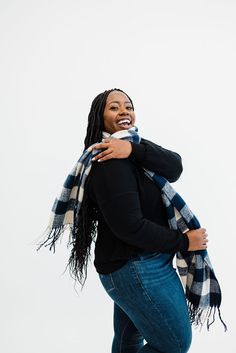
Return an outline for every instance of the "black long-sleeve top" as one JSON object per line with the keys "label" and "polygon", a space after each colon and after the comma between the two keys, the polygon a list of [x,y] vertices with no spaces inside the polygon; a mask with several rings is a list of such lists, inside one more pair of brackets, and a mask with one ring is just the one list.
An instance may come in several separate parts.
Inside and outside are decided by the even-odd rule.
{"label": "black long-sleeve top", "polygon": [[98,213],[98,232],[95,247],[95,255],[94,264],[98,273],[104,274],[112,272],[120,268],[130,259],[132,255],[145,251],[174,253],[187,250],[189,244],[187,235],[184,235],[177,230],[171,230],[168,225],[166,209],[163,203],[160,190],[144,173],[143,168],[145,168],[158,173],[164,177],[170,182],[174,182],[178,179],[182,172],[182,166],[181,157],[175,152],[168,150],[145,139],[141,139],[141,144],[136,144],[132,143],[132,151],[128,159],[113,159],[103,162],[94,162],[89,177],[87,186],[88,194]]}

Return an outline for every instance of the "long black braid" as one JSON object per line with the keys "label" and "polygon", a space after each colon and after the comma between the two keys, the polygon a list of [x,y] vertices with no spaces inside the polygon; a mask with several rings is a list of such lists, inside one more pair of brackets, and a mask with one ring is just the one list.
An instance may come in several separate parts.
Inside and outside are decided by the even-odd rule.
{"label": "long black braid", "polygon": [[[77,222],[74,226],[74,230],[72,236],[72,242],[71,240],[72,249],[68,264],[70,273],[74,279],[79,281],[83,289],[87,276],[87,266],[91,256],[91,244],[95,239],[97,232],[97,211],[88,196],[86,190],[86,186],[89,179],[88,176],[84,189],[84,195]],[[104,128],[103,117],[106,101],[109,94],[113,91],[118,91],[124,93],[130,101],[133,108],[133,103],[129,96],[122,90],[115,88],[113,89],[104,91],[95,97],[91,105],[91,108],[88,117],[87,133],[84,142],[84,148],[86,149],[93,144],[102,140],[102,132]]]}

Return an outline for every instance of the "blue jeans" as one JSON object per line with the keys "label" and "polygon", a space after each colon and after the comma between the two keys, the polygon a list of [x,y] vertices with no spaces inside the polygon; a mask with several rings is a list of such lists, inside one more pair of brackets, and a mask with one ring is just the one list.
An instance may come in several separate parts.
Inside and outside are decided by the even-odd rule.
{"label": "blue jeans", "polygon": [[98,274],[101,282],[107,293],[114,302],[114,336],[112,344],[112,353],[186,353],[190,347],[192,336],[191,326],[185,296],[181,282],[172,263],[173,255],[162,253],[146,253],[135,256],[119,269],[109,274]]}

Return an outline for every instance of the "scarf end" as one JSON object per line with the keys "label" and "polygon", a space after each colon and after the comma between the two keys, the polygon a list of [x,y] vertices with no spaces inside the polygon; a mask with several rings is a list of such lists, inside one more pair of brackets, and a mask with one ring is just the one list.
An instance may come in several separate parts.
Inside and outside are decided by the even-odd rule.
{"label": "scarf end", "polygon": [[207,308],[209,309],[204,309],[197,307],[191,303],[189,301],[188,304],[188,308],[190,320],[191,324],[197,327],[200,327],[200,331],[206,322],[207,331],[208,330],[209,332],[210,327],[215,321],[216,312],[218,312],[218,316],[224,328],[225,333],[227,330],[227,326],[223,320],[221,316],[220,308],[218,306],[214,306]]}

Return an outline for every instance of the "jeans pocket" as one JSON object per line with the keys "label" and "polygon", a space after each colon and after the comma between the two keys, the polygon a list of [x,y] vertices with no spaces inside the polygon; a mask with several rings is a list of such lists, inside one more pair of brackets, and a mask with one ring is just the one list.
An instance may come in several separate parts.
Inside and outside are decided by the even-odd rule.
{"label": "jeans pocket", "polygon": [[110,274],[99,274],[99,277],[102,284],[107,293],[108,293],[115,289],[114,281],[113,280],[111,272]]}

